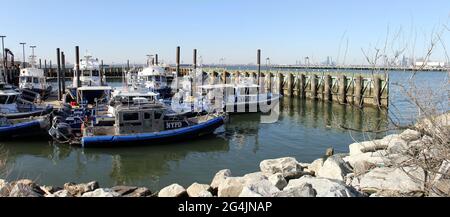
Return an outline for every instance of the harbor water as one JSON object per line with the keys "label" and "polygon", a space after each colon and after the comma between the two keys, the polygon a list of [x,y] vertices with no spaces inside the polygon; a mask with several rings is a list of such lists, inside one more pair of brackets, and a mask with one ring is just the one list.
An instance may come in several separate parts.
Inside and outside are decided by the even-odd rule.
{"label": "harbor water", "polygon": [[[229,123],[218,129],[214,135],[195,140],[163,145],[150,145],[143,147],[129,147],[102,149],[86,149],[45,141],[13,141],[1,143],[2,149],[6,151],[8,159],[6,169],[7,179],[30,178],[42,184],[60,186],[67,182],[86,182],[94,180],[99,181],[101,186],[126,185],[146,186],[154,191],[175,182],[185,186],[195,182],[209,183],[217,171],[226,168],[230,169],[233,175],[241,175],[259,170],[259,162],[266,159],[290,156],[294,157],[300,162],[309,162],[322,156],[327,148],[334,147],[335,153],[348,152],[348,145],[356,141],[368,140],[393,132],[384,130],[392,128],[391,121],[398,121],[404,124],[413,123],[418,112],[398,84],[408,85],[407,81],[412,72],[390,72],[390,105],[388,111],[370,107],[359,108],[331,103],[317,102],[285,97],[280,102],[280,114],[277,122],[270,124],[260,123],[261,115],[256,113],[231,116]],[[443,105],[439,108],[445,111],[449,110],[448,79],[448,72],[418,72],[415,79],[418,89],[425,91],[432,87],[441,87],[431,99]],[[122,85],[120,79],[108,81],[113,86],[118,87]]]}

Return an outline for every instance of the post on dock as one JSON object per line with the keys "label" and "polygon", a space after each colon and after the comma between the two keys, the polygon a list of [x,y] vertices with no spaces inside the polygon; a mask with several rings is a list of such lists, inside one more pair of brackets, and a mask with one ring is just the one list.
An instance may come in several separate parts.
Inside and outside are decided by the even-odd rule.
{"label": "post on dock", "polygon": [[176,81],[177,80],[176,84],[177,90],[179,85],[180,69],[180,46],[177,46],[176,51],[176,73],[177,77]]}
{"label": "post on dock", "polygon": [[61,80],[61,85],[62,89],[61,92],[61,96],[63,96],[65,92],[65,75],[66,71],[65,64],[65,56],[64,52],[61,52],[61,61],[62,65]]}
{"label": "post on dock", "polygon": [[325,75],[324,80],[324,100],[327,101],[331,101],[332,99],[331,89],[332,85],[332,80],[331,75],[327,74],[329,75]]}
{"label": "post on dock", "polygon": [[313,74],[314,75],[311,75],[310,79],[311,84],[310,89],[311,99],[317,99],[318,85],[318,79],[317,75]]}
{"label": "post on dock", "polygon": [[261,64],[261,51],[259,48],[257,51],[257,84],[260,85],[260,81],[261,73],[260,75],[261,71],[260,73],[261,66],[260,68]]}
{"label": "post on dock", "polygon": [[42,69],[42,62],[40,58],[39,61],[39,69]]}
{"label": "post on dock", "polygon": [[373,94],[374,102],[373,102],[375,106],[377,106],[381,105],[381,99],[380,101],[381,91],[381,80],[379,76],[375,76],[373,79],[373,91],[374,89]]}
{"label": "post on dock", "polygon": [[299,79],[299,84],[300,82],[299,87],[300,85],[299,90],[299,94],[300,98],[306,98],[306,78],[305,74],[301,73],[303,74],[300,74]]}
{"label": "post on dock", "polygon": [[285,94],[288,96],[292,96],[293,90],[293,75],[292,73],[288,73],[287,78],[287,84],[285,90]]}
{"label": "post on dock", "polygon": [[339,81],[339,85],[338,94],[339,92],[338,102],[344,104],[348,101],[346,100],[347,84],[347,80],[345,75],[340,75],[338,79]]}
{"label": "post on dock", "polygon": [[75,61],[76,65],[76,87],[80,87],[81,86],[80,75],[81,71],[80,73],[80,63],[79,50],[79,46],[77,46],[75,47],[76,57],[76,63]]}
{"label": "post on dock", "polygon": [[130,69],[130,62],[131,61],[127,60],[127,71],[131,70]]}
{"label": "post on dock", "polygon": [[354,104],[360,108],[361,108],[363,103],[362,92],[363,80],[361,75],[358,75],[355,79],[354,99]]}
{"label": "post on dock", "polygon": [[158,61],[158,54],[155,54],[155,64],[158,65],[159,64]]}
{"label": "post on dock", "polygon": [[44,59],[44,69],[47,69],[47,61],[48,60]]}
{"label": "post on dock", "polygon": [[197,77],[196,66],[197,68],[197,49],[193,49],[193,76],[191,76],[191,96],[195,95],[194,94],[194,90],[195,80]]}
{"label": "post on dock", "polygon": [[60,56],[60,48],[57,48],[57,74],[58,90],[58,100],[61,100],[62,99],[61,90],[61,82],[60,77],[61,73]]}
{"label": "post on dock", "polygon": [[279,72],[278,75],[278,82],[277,86],[278,92],[279,94],[283,94],[283,88],[284,76],[283,74]]}
{"label": "post on dock", "polygon": [[100,78],[101,86],[105,85],[104,84],[103,79],[104,75],[103,77],[104,73],[104,67],[103,60],[101,60],[100,74]]}

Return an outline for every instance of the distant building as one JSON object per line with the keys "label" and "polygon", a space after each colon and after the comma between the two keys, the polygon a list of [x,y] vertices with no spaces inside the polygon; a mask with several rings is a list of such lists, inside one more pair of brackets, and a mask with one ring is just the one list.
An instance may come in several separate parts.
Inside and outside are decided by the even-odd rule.
{"label": "distant building", "polygon": [[431,61],[423,62],[425,61],[416,61],[414,64],[415,67],[420,67],[424,66],[426,68],[441,68],[445,66],[445,62]]}

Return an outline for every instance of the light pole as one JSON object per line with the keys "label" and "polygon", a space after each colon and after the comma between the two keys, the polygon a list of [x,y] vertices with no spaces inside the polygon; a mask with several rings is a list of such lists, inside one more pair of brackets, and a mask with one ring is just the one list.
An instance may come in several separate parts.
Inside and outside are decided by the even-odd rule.
{"label": "light pole", "polygon": [[36,47],[37,46],[32,45],[34,46],[30,46],[30,47],[32,50],[31,63],[31,67],[34,67],[35,62],[33,61],[35,61],[34,50]]}
{"label": "light pole", "polygon": [[22,45],[23,49],[23,68],[27,67],[25,65],[25,48],[24,48],[26,43],[23,42],[19,44]]}
{"label": "light pole", "polygon": [[[7,36],[0,36],[2,40],[2,60],[3,72],[1,73],[6,73],[6,63],[4,44],[4,38]],[[4,77],[3,75],[2,77]],[[6,79],[5,80],[6,82]]]}

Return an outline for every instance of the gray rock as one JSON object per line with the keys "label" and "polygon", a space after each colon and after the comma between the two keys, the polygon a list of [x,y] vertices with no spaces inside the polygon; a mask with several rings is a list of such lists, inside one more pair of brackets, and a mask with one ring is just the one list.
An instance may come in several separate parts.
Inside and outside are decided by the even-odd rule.
{"label": "gray rock", "polygon": [[211,190],[212,190],[210,186],[205,184],[200,184],[196,182],[187,188],[187,192],[190,198],[191,197],[211,197],[213,196],[211,192]]}
{"label": "gray rock", "polygon": [[227,178],[231,176],[231,171],[228,169],[223,169],[225,170],[220,170],[220,171],[216,173],[210,185],[211,187],[212,188],[217,190],[217,189],[222,182]]}
{"label": "gray rock", "polygon": [[151,195],[152,195],[152,193],[148,188],[144,187],[140,187],[138,188],[132,192],[125,195],[123,196],[126,197],[145,197]]}
{"label": "gray rock", "polygon": [[178,184],[172,184],[160,190],[158,194],[158,197],[178,197],[187,196],[187,192],[186,192],[185,188]]}
{"label": "gray rock", "polygon": [[295,188],[297,186],[301,186],[306,183],[310,184],[317,194],[316,197],[357,197],[363,195],[357,191],[353,187],[347,186],[341,181],[324,178],[308,176],[306,175],[298,179],[290,180],[287,187],[283,191],[291,188]]}
{"label": "gray rock", "polygon": [[279,189],[274,186],[273,186],[271,182],[265,179],[254,183],[244,185],[240,194],[239,193],[239,197],[272,197],[276,195],[279,191]]}
{"label": "gray rock", "polygon": [[298,163],[296,159],[291,157],[286,157],[282,158],[265,160],[260,163],[260,168],[262,172],[268,176],[278,173],[282,173],[283,175],[286,179],[295,178],[301,177],[304,174],[302,166]]}
{"label": "gray rock", "polygon": [[[361,176],[359,182],[359,186],[362,191],[370,194],[375,193],[386,192],[390,192],[391,195],[396,192],[401,195],[412,196],[423,193],[423,182],[425,175],[423,170],[419,168],[414,168],[410,167],[406,168],[403,168],[408,174],[399,168],[394,168],[384,167],[382,168],[376,168]],[[416,178],[412,179],[409,175],[410,175]]]}
{"label": "gray rock", "polygon": [[64,185],[64,189],[68,191],[71,195],[76,196],[80,196],[87,192],[93,191],[99,188],[99,186],[98,182],[94,181],[87,183],[74,184],[76,183],[65,183]]}
{"label": "gray rock", "polygon": [[340,180],[340,181],[344,181],[346,174],[351,172],[351,169],[343,159],[337,156],[331,156],[325,161],[323,165],[319,170],[316,175],[318,177]]}
{"label": "gray rock", "polygon": [[258,182],[263,180],[267,180],[267,177],[261,172],[253,172],[255,173],[250,173],[243,176],[242,178],[245,184],[250,184]]}
{"label": "gray rock", "polygon": [[119,197],[120,195],[120,194],[111,189],[107,188],[99,188],[93,191],[87,192],[82,195],[82,197]]}
{"label": "gray rock", "polygon": [[272,184],[272,185],[276,187],[280,190],[287,186],[287,182],[283,176],[282,173],[278,173],[271,175],[268,179]]}
{"label": "gray rock", "polygon": [[334,155],[334,149],[335,148],[331,147],[327,149],[325,155],[325,156],[329,157]]}
{"label": "gray rock", "polygon": [[296,186],[292,186],[288,188],[286,188],[282,191],[279,192],[274,196],[279,197],[316,197],[317,193],[313,188],[311,184],[305,183],[304,184]]}
{"label": "gray rock", "polygon": [[6,180],[0,179],[0,197],[8,197],[11,189],[11,186],[10,185]]}
{"label": "gray rock", "polygon": [[389,159],[385,157],[382,153],[378,152],[366,152],[368,153],[363,153],[351,155],[344,158],[343,159],[344,161],[349,163],[351,167],[355,168],[356,167],[358,163],[367,162],[374,165],[381,166],[385,165],[389,163]]}
{"label": "gray rock", "polygon": [[72,197],[72,195],[66,190],[59,190],[59,191],[53,193],[53,194],[47,196],[52,197]]}
{"label": "gray rock", "polygon": [[324,159],[323,158],[319,158],[319,159],[314,160],[310,165],[305,171],[310,172],[314,174],[316,174],[322,167],[324,163]]}
{"label": "gray rock", "polygon": [[421,137],[421,133],[417,131],[409,129],[406,130],[400,134],[400,138],[405,141],[408,142],[414,141],[420,139]]}
{"label": "gray rock", "polygon": [[218,197],[238,197],[241,193],[245,183],[245,180],[241,177],[228,177],[219,185],[218,190]]}
{"label": "gray rock", "polygon": [[115,186],[111,188],[111,189],[119,194],[119,195],[124,196],[131,193],[135,191],[138,187],[134,186]]}
{"label": "gray rock", "polygon": [[10,197],[43,197],[43,195],[38,193],[33,190],[33,186],[32,188],[31,185],[29,185],[21,183],[16,183],[12,189],[11,190],[9,194]]}
{"label": "gray rock", "polygon": [[366,161],[356,161],[353,165],[353,173],[357,175],[358,176],[363,174],[369,171],[374,168],[376,168],[377,165],[373,163]]}

